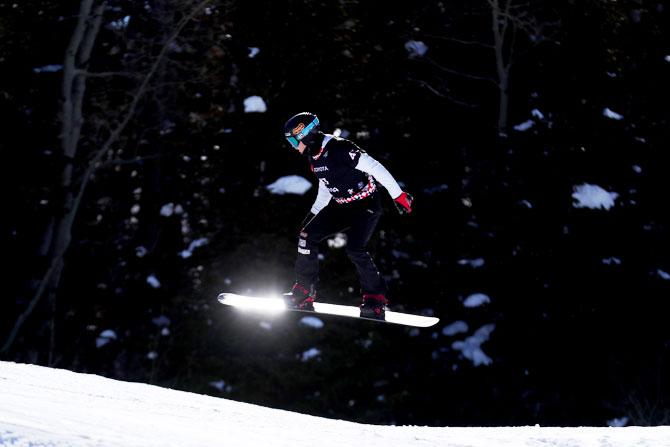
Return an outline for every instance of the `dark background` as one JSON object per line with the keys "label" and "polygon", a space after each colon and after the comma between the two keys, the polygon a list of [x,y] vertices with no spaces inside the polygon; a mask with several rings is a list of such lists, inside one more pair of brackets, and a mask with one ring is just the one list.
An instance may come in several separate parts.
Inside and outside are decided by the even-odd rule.
{"label": "dark background", "polygon": [[[670,333],[667,322],[670,296],[668,213],[668,124],[670,33],[667,5],[657,1],[541,1],[512,8],[503,53],[510,58],[508,124],[499,126],[499,85],[492,29],[493,2],[272,1],[211,1],[195,14],[160,55],[181,20],[199,3],[183,0],[109,1],[89,59],[79,61],[80,69],[106,76],[87,76],[76,155],[64,156],[63,69],[42,73],[35,68],[61,63],[80,15],[79,1],[0,2],[0,102],[5,193],[2,234],[6,281],[0,305],[0,358],[143,382],[301,412],[368,423],[434,425],[605,425],[610,418],[627,416],[636,425],[669,424]],[[273,319],[237,313],[216,303],[220,291],[265,293],[288,290],[292,283],[297,227],[313,202],[315,187],[304,196],[270,194],[264,187],[281,176],[296,174],[314,181],[305,162],[283,141],[282,123],[301,110],[317,113],[327,133],[338,128],[383,163],[415,198],[414,214],[398,217],[390,201],[370,249],[389,282],[392,307],[414,313],[433,312],[442,319],[437,327],[422,330],[337,318],[324,318],[323,330],[299,325],[300,314]],[[335,303],[358,304],[356,273],[341,250],[325,248],[320,295]],[[451,346],[486,324],[496,324],[489,340],[481,346],[493,363],[476,367]],[[610,210],[574,207],[573,188],[588,182],[620,194]],[[258,94],[268,104],[266,113],[244,113],[244,99]],[[458,319],[469,323],[469,333],[445,336],[441,328]],[[473,293],[487,293],[490,304],[467,309],[462,302]],[[49,222],[71,215],[71,226],[51,237]],[[404,46],[410,40],[425,42],[428,52],[414,57]],[[123,130],[106,147],[135,97],[138,103]],[[208,240],[187,259],[178,255],[200,237]],[[96,340],[104,330],[113,330],[117,338],[98,349]],[[167,202],[180,205],[183,212],[164,217],[159,212]],[[66,240],[62,265],[49,241]],[[63,266],[56,279],[43,280],[51,265]],[[302,352],[317,347],[321,355],[303,363]],[[531,119],[535,126],[522,133],[512,127]],[[477,269],[458,261],[479,258],[486,262]],[[603,116],[606,106],[624,117],[620,121]],[[85,186],[76,208],[67,197]],[[68,165],[75,171],[70,184],[61,182]],[[159,279],[160,289],[146,283],[150,274]],[[129,15],[127,27],[109,25]],[[166,327],[152,321],[162,315],[170,320]],[[220,391],[209,383],[221,380],[227,384]],[[536,107],[545,118],[530,117]],[[261,50],[250,59],[250,46]]]}

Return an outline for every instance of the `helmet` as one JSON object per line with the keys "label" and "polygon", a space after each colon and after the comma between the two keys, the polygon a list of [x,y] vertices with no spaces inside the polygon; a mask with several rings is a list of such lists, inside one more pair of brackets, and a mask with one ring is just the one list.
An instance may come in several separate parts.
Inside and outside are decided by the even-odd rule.
{"label": "helmet", "polygon": [[306,145],[314,149],[320,144],[319,137],[321,133],[319,130],[319,120],[316,115],[308,112],[302,112],[291,117],[284,125],[284,134],[289,143],[296,149],[301,141]]}

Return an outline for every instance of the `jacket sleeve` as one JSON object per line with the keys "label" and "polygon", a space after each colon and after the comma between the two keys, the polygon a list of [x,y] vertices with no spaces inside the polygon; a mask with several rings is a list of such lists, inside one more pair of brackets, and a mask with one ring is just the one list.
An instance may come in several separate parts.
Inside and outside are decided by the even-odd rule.
{"label": "jacket sleeve", "polygon": [[311,211],[315,215],[319,213],[322,209],[326,207],[330,201],[332,197],[331,193],[328,190],[325,184],[321,180],[318,183],[318,192],[315,201],[312,206]]}
{"label": "jacket sleeve", "polygon": [[400,196],[403,192],[397,182],[387,169],[382,164],[366,153],[362,153],[356,166],[356,169],[371,175],[386,188],[391,197],[394,199]]}

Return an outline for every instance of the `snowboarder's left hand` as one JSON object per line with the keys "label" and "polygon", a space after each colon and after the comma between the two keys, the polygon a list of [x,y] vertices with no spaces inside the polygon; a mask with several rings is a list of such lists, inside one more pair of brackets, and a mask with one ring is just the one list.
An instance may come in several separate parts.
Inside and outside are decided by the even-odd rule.
{"label": "snowboarder's left hand", "polygon": [[402,192],[401,195],[394,199],[394,203],[397,209],[400,214],[408,214],[412,212],[413,196],[405,192]]}

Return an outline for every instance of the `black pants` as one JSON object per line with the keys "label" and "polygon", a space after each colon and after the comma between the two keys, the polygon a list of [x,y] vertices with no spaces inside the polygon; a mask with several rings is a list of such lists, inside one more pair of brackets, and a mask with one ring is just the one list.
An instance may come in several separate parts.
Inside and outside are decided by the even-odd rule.
{"label": "black pants", "polygon": [[308,288],[318,283],[319,263],[318,256],[320,243],[328,237],[336,233],[341,232],[347,235],[346,253],[355,266],[363,293],[386,294],[386,286],[366,247],[373,233],[382,214],[381,198],[378,193],[364,199],[346,204],[338,204],[333,201],[318,214],[300,234],[297,259],[295,267],[297,282]]}

